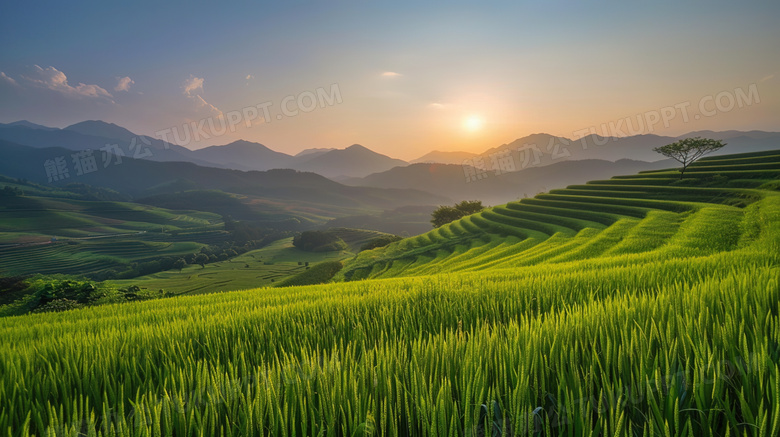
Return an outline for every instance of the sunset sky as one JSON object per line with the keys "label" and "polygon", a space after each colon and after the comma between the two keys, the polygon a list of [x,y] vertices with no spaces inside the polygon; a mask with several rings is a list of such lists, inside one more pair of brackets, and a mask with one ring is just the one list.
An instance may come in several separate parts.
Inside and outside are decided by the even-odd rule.
{"label": "sunset sky", "polygon": [[[641,132],[674,135],[701,129],[780,130],[780,2],[644,2],[640,5],[621,2],[568,2],[551,1],[478,2],[286,2],[240,4],[171,2],[3,2],[0,8],[0,123],[25,119],[57,128],[88,119],[102,119],[148,135],[176,127],[183,138],[184,124],[210,119],[218,126],[229,112],[259,105],[270,110],[271,122],[241,121],[233,132],[186,144],[191,149],[245,138],[291,154],[310,147],[345,147],[355,142],[396,158],[413,159],[433,149],[481,151],[538,131],[574,138],[592,126],[601,135],[602,126],[670,107],[687,108],[689,119],[685,124],[679,111],[665,128],[662,122]],[[281,111],[283,101],[291,111],[320,90],[331,93],[335,84],[341,99],[294,115]],[[730,107],[729,100],[738,97],[739,90],[752,97],[752,104]],[[708,115],[698,114],[702,99]]]}

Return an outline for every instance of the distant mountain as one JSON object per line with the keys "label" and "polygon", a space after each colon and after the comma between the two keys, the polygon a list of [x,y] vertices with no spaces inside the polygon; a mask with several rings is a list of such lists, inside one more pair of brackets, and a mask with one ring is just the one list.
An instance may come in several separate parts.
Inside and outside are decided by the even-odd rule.
{"label": "distant mountain", "polygon": [[147,196],[194,189],[217,189],[233,193],[258,196],[264,199],[277,199],[282,202],[318,204],[341,208],[345,211],[361,210],[366,208],[383,210],[408,205],[428,205],[450,201],[445,198],[415,189],[389,189],[346,186],[313,173],[299,172],[294,170],[242,171],[200,166],[185,162],[160,162],[124,157],[121,164],[114,162],[105,167],[98,156],[97,169],[78,175],[70,156],[71,150],[60,148],[34,148],[0,140],[0,174],[44,184],[49,184],[46,169],[47,161],[64,158],[64,167],[68,169],[68,176],[52,183],[57,186],[75,182],[112,189],[137,198]]}
{"label": "distant mountain", "polygon": [[85,135],[122,140],[123,141],[130,142],[133,138],[139,136],[132,132],[115,124],[96,120],[90,120],[74,124],[64,128],[63,130],[72,131]]}
{"label": "distant mountain", "polygon": [[259,143],[250,142],[242,140],[239,140],[229,144],[220,146],[211,146],[191,152],[193,156],[206,161],[218,164],[222,167],[241,170],[267,170],[279,168],[289,168],[293,161],[293,157],[283,153],[275,151]]}
{"label": "distant mountain", "polygon": [[334,150],[338,150],[334,148],[309,148],[303,150],[294,156],[298,158],[305,156],[311,157],[321,155],[328,152]]}
{"label": "distant mountain", "polygon": [[57,128],[48,127],[46,126],[30,122],[26,120],[21,120],[15,122],[4,124],[0,123],[0,128],[7,127],[20,126],[29,128],[33,129],[48,130],[57,130]]}
{"label": "distant mountain", "polygon": [[488,170],[496,170],[495,166],[502,155],[509,154],[518,168],[523,168],[549,165],[558,162],[573,160],[594,159],[612,161],[626,159],[644,161],[656,161],[664,158],[652,149],[677,141],[681,138],[696,136],[727,140],[727,146],[715,153],[717,155],[772,150],[780,146],[780,133],[757,131],[744,132],[736,131],[715,132],[711,131],[699,131],[675,137],[648,134],[623,137],[601,137],[597,135],[589,135],[576,140],[542,133],[530,135],[488,150],[477,156]]}
{"label": "distant mountain", "polygon": [[770,132],[754,130],[752,131],[735,131],[737,130],[719,131],[704,130],[702,131],[697,131],[688,133],[677,138],[698,137],[696,136],[721,140],[726,140],[739,137],[744,137],[756,140],[776,139],[780,136],[780,132]]}
{"label": "distant mountain", "polygon": [[480,180],[467,180],[467,176],[475,174],[475,169],[469,166],[440,164],[414,164],[404,167],[397,167],[385,172],[373,174],[363,178],[346,179],[342,182],[351,185],[390,188],[404,188],[423,187],[426,191],[458,200],[479,200],[492,205],[501,204],[527,196],[531,197],[539,192],[598,179],[606,179],[618,174],[631,174],[643,170],[659,169],[673,166],[672,162],[667,160],[654,163],[628,160],[611,161],[590,159],[561,161],[545,166],[537,166],[498,175],[492,171],[484,172]]}
{"label": "distant mountain", "polygon": [[[19,125],[0,128],[0,139],[18,144],[36,148],[60,147],[72,150],[91,150],[100,154],[102,149],[106,150],[113,149],[114,144],[120,150],[122,155],[127,157],[157,161],[173,161],[190,162],[201,165],[215,165],[192,156],[189,149],[146,136],[138,135],[118,126],[100,121],[89,121],[70,126],[64,129],[40,129]],[[112,135],[107,137],[99,135]]]}
{"label": "distant mountain", "polygon": [[358,177],[366,176],[373,173],[385,171],[398,166],[403,166],[408,163],[399,159],[395,159],[375,152],[363,146],[355,144],[344,149],[333,150],[320,154],[299,156],[292,164],[292,168],[303,171],[310,171],[331,178]]}
{"label": "distant mountain", "polygon": [[[97,120],[84,121],[62,129],[52,128],[22,120],[0,125],[0,140],[37,148],[62,147],[73,150],[91,149],[95,151],[116,145],[124,156],[163,162],[175,161],[192,163],[203,166],[240,170],[268,170],[278,168],[287,168],[316,173],[338,181],[366,177],[374,173],[381,173],[409,163],[386,156],[359,145],[354,145],[344,149],[312,148],[304,150],[294,156],[275,151],[259,143],[240,140],[225,145],[208,147],[194,151],[150,137],[136,134],[118,125]],[[730,131],[698,131],[675,137],[648,134],[624,137],[602,137],[590,135],[575,140],[543,133],[536,133],[487,150],[482,153],[432,151],[416,159],[412,163],[469,164],[488,172],[501,173],[546,166],[570,160],[603,160],[613,162],[624,159],[653,162],[663,158],[652,149],[686,137],[699,136],[724,140],[729,144],[714,154],[725,154],[772,150],[780,146],[780,132],[748,131]]]}
{"label": "distant mountain", "polygon": [[414,160],[410,161],[411,164],[420,163],[456,164],[460,165],[464,161],[477,155],[476,153],[453,151],[451,152],[434,150]]}

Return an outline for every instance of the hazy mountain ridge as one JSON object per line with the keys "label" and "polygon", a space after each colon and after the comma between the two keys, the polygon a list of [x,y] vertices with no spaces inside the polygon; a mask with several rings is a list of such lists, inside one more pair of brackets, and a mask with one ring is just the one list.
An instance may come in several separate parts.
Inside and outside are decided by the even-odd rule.
{"label": "hazy mountain ridge", "polygon": [[[501,174],[573,160],[601,160],[614,162],[625,159],[637,161],[656,161],[663,158],[652,149],[686,137],[701,136],[724,140],[729,144],[716,154],[726,154],[770,150],[780,145],[780,133],[759,131],[697,131],[676,137],[647,134],[623,137],[602,137],[592,134],[575,140],[543,133],[532,134],[477,154],[463,151],[432,151],[410,162],[389,157],[357,144],[343,149],[321,148],[308,148],[295,155],[279,152],[259,143],[241,140],[194,150],[142,135],[138,135],[118,125],[94,120],[74,124],[63,129],[50,128],[24,120],[0,125],[0,138],[18,144],[34,147],[62,147],[74,150],[92,149],[97,151],[109,144],[118,144],[126,156],[157,161],[172,161],[189,162],[202,166],[248,171],[287,168],[316,173],[334,180],[363,184],[358,179],[417,163],[465,165],[464,171],[470,166],[481,172]],[[129,150],[134,141],[136,148]]]}
{"label": "hazy mountain ridge", "polygon": [[501,204],[524,197],[531,197],[540,192],[598,179],[606,179],[616,174],[637,172],[644,170],[667,168],[674,164],[668,160],[650,162],[627,160],[619,160],[615,162],[605,160],[590,159],[561,161],[545,166],[536,166],[497,175],[492,171],[483,173],[480,180],[470,180],[466,178],[474,174],[474,169],[462,165],[446,164],[414,164],[404,167],[398,167],[385,172],[376,173],[363,178],[354,178],[342,181],[346,184],[388,188],[402,188],[423,187],[426,191],[452,198],[478,200],[492,205]]}
{"label": "hazy mountain ridge", "polygon": [[[53,183],[58,184],[79,183],[108,188],[135,197],[193,189],[217,189],[229,192],[296,201],[317,203],[345,207],[367,207],[383,209],[408,205],[427,205],[450,201],[449,199],[415,189],[379,188],[346,186],[314,173],[285,169],[277,169],[266,171],[244,171],[201,166],[186,162],[159,162],[125,157],[121,164],[113,163],[104,167],[98,154],[96,170],[78,175],[71,163],[70,150],[62,148],[35,148],[0,140],[0,174],[44,184]],[[63,156],[69,170],[68,176],[58,181],[48,181],[45,162]]]}

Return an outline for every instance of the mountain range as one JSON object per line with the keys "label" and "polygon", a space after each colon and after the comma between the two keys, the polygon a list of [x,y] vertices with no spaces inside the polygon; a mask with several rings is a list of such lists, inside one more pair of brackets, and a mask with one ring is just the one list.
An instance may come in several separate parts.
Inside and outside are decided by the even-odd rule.
{"label": "mountain range", "polygon": [[59,147],[74,150],[99,150],[115,143],[126,157],[166,162],[173,161],[188,162],[203,166],[240,170],[257,170],[261,171],[284,168],[313,172],[332,179],[366,176],[373,173],[388,170],[399,165],[407,165],[405,161],[388,157],[356,144],[343,149],[308,149],[294,156],[273,150],[259,143],[240,140],[224,145],[192,150],[154,138],[137,134],[117,125],[100,121],[86,121],[60,129],[46,127],[26,121],[0,125],[0,139],[21,145],[38,148]]}
{"label": "mountain range", "polygon": [[[190,171],[180,174],[186,168],[212,168],[201,172],[208,173],[218,169],[247,172],[289,169],[317,174],[352,187],[370,187],[390,189],[422,189],[433,195],[427,199],[478,199],[488,203],[497,204],[542,191],[588,180],[606,178],[616,174],[674,166],[674,162],[664,159],[652,149],[685,137],[700,136],[724,140],[729,144],[716,153],[723,154],[770,150],[780,145],[780,133],[757,131],[699,131],[676,137],[649,134],[617,138],[591,135],[575,140],[542,133],[529,135],[477,154],[468,152],[432,151],[410,162],[392,158],[357,144],[342,149],[311,148],[294,155],[279,152],[259,143],[241,140],[226,144],[192,150],[154,138],[136,134],[120,126],[102,121],[86,121],[60,129],[23,121],[0,125],[0,139],[12,144],[41,149],[56,147],[61,149],[102,151],[104,158],[108,150],[139,161],[177,162],[194,164],[199,167],[170,166],[175,177],[147,179],[163,185],[179,179],[189,181],[199,178]],[[145,186],[142,191],[132,190],[132,195],[147,194],[151,186]],[[95,182],[111,188],[117,188],[103,180]],[[172,171],[166,167],[155,167],[155,171]],[[230,180],[240,173],[224,173]],[[239,185],[257,183],[243,179]],[[217,186],[197,181],[198,186]],[[331,186],[323,178],[322,187]],[[41,164],[37,163],[37,172],[42,172]],[[115,186],[124,187],[124,181]]]}

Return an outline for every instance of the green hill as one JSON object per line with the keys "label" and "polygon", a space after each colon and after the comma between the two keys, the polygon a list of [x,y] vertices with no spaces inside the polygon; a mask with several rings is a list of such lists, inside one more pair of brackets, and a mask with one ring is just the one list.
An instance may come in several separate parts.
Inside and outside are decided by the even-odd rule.
{"label": "green hill", "polygon": [[778,435],[780,430],[780,237],[780,151],[759,154],[722,156],[698,162],[681,182],[676,170],[649,172],[576,186],[484,211],[428,233],[358,255],[345,266],[341,277],[352,281],[313,286],[270,288],[175,298],[0,319],[0,419],[0,428],[14,435],[261,435],[520,436]]}
{"label": "green hill", "polygon": [[446,272],[459,272],[500,267],[521,267],[543,263],[554,264],[573,261],[588,261],[602,263],[638,263],[657,258],[707,255],[715,252],[733,250],[747,243],[748,235],[743,232],[746,215],[754,210],[748,206],[767,197],[772,199],[780,185],[780,151],[772,151],[703,159],[691,166],[686,178],[680,180],[678,170],[651,171],[578,185],[495,207],[387,247],[365,252],[346,265],[339,276],[346,280],[408,276]]}

